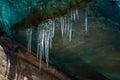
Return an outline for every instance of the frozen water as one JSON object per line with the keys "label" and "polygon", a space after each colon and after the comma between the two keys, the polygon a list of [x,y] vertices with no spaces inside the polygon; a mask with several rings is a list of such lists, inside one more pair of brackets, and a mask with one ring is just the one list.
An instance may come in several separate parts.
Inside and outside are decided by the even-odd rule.
{"label": "frozen water", "polygon": [[38,30],[37,45],[37,58],[39,59],[40,65],[40,69],[41,67],[41,63],[42,59],[45,59],[46,61],[46,65],[48,69],[49,59],[49,48],[52,48],[52,44],[54,35],[55,30],[54,32],[55,28],[55,21],[53,20],[49,20],[43,23],[38,25]]}
{"label": "frozen water", "polygon": [[49,39],[50,35],[50,34],[49,30],[45,30],[45,53],[46,63],[47,69],[48,67],[49,55],[49,41],[50,37]]}
{"label": "frozen water", "polygon": [[28,28],[26,32],[28,44],[28,53],[31,53],[31,47],[32,35],[32,28]]}
{"label": "frozen water", "polygon": [[69,35],[69,41],[71,41],[72,35],[72,21],[70,24]]}
{"label": "frozen water", "polygon": [[[72,35],[72,30],[73,22],[76,22],[74,21],[79,20],[79,13],[78,9],[74,9],[70,11],[68,11],[67,15],[65,15],[61,17],[60,18],[61,30],[61,34],[63,38],[63,35],[67,35],[69,37],[69,41],[71,41]],[[69,13],[70,13],[70,14],[69,15]]]}
{"label": "frozen water", "polygon": [[64,20],[62,16],[60,19],[61,24],[60,22],[61,26],[61,32],[63,38],[64,28]]}
{"label": "frozen water", "polygon": [[78,21],[79,19],[79,12],[77,8],[76,10],[76,15]]}
{"label": "frozen water", "polygon": [[[72,40],[72,36],[73,28],[72,30],[73,26],[73,22],[76,22],[74,21],[79,20],[79,13],[78,9],[74,9],[70,11],[69,10],[67,14],[59,18],[51,19],[49,19],[39,24],[37,30],[37,59],[39,59],[39,64],[40,62],[39,66],[41,69],[41,65],[42,59],[45,59],[46,63],[46,67],[48,68],[49,62],[49,49],[52,48],[53,40],[55,33],[55,26],[56,28],[60,20],[61,33],[62,37],[65,36],[67,36],[70,42]],[[32,28],[28,28],[26,32],[27,33],[28,47],[28,52],[31,53],[31,48],[32,32]],[[87,13],[85,13],[85,22],[87,28]]]}
{"label": "frozen water", "polygon": [[88,12],[86,8],[85,13],[85,31],[87,34],[88,28]]}

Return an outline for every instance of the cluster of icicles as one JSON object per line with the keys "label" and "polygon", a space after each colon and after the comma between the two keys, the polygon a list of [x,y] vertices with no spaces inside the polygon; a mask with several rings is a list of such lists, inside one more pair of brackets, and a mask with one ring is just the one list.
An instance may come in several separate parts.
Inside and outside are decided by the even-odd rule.
{"label": "cluster of icicles", "polygon": [[[49,49],[52,48],[53,38],[55,33],[55,29],[57,26],[55,25],[59,23],[61,28],[61,34],[62,36],[66,35],[69,39],[70,42],[72,39],[72,33],[73,21],[74,23],[77,19],[78,21],[80,17],[79,16],[79,11],[78,9],[74,9],[70,11],[69,10],[67,14],[61,17],[53,19],[50,19],[41,23],[38,25],[38,29],[36,30],[38,30],[37,34],[38,32],[37,37],[37,58],[39,59],[40,65],[39,65],[41,69],[41,63],[42,59],[45,59],[47,68],[48,68],[49,64]],[[28,44],[28,53],[31,53],[31,49],[32,33],[32,28],[28,28],[26,32],[27,36]],[[85,11],[85,31],[87,32],[88,23],[87,22],[88,18],[87,20],[87,11]]]}

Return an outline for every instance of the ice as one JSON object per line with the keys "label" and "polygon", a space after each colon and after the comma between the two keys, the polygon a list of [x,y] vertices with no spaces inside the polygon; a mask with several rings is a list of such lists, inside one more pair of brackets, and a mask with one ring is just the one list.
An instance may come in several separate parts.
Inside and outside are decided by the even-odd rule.
{"label": "ice", "polygon": [[69,36],[70,24],[70,18],[68,18],[67,25],[67,36]]}
{"label": "ice", "polygon": [[63,38],[64,30],[64,18],[62,16],[60,19],[61,28],[61,32]]}
{"label": "ice", "polygon": [[69,41],[71,41],[72,37],[72,21],[70,24],[69,35]]}
{"label": "ice", "polygon": [[66,35],[67,23],[67,17],[65,15],[64,20],[64,32]]}
{"label": "ice", "polygon": [[[50,37],[53,37],[51,36],[50,35],[50,27],[48,26],[50,26],[49,22],[45,24],[45,53],[46,65],[48,69],[49,59],[49,47]],[[51,30],[51,32],[52,32],[52,31]]]}
{"label": "ice", "polygon": [[55,21],[53,19],[52,24],[52,30],[53,36],[51,37],[54,37],[55,31]]}
{"label": "ice", "polygon": [[40,27],[38,27],[38,33],[37,46],[37,60],[38,58],[38,57],[40,53],[40,37],[41,39],[40,31]]}
{"label": "ice", "polygon": [[[62,38],[64,35],[64,37],[66,36],[70,42],[72,41],[73,23],[74,22],[77,20],[79,20],[79,13],[78,9],[71,9],[73,10],[69,10],[67,14],[57,18],[53,19],[49,19],[44,21],[38,25],[37,32],[37,59],[39,59],[39,66],[41,69],[41,63],[43,58],[46,62],[46,66],[48,69],[49,63],[49,51],[53,46],[53,40],[55,33],[55,29],[60,23],[61,31]],[[28,52],[31,52],[31,48],[32,32],[32,28],[29,28],[27,31],[28,48]],[[87,28],[87,13],[85,13],[85,25]]]}
{"label": "ice", "polygon": [[76,20],[76,12],[74,8],[73,13],[73,18],[75,22]]}
{"label": "ice", "polygon": [[71,21],[73,21],[73,11],[71,9],[70,14]]}
{"label": "ice", "polygon": [[31,53],[31,47],[32,35],[32,28],[28,28],[26,32],[28,44],[27,47],[28,45],[28,53]]}
{"label": "ice", "polygon": [[49,22],[48,26],[49,28],[49,38],[50,48],[52,48],[52,43],[54,35],[55,30],[54,32],[55,28],[55,24],[54,20],[49,20],[48,24]]}
{"label": "ice", "polygon": [[[61,30],[62,38],[64,34],[65,35],[69,37],[69,41],[73,40],[72,39],[72,31],[73,21],[75,21],[80,18],[76,18],[79,17],[79,13],[77,9],[73,9],[75,10],[68,11],[67,15],[65,15],[62,17],[60,17]],[[69,13],[70,11],[70,15]]]}
{"label": "ice", "polygon": [[47,69],[48,67],[49,55],[49,34],[50,36],[49,30],[46,30],[45,33],[45,53],[46,63]]}
{"label": "ice", "polygon": [[39,65],[41,69],[41,65],[42,57],[45,58],[43,57],[44,55],[44,35],[45,37],[44,32],[43,25],[39,25],[38,28],[38,32],[37,45],[37,58],[39,59],[40,65]]}
{"label": "ice", "polygon": [[77,8],[76,10],[76,15],[78,21],[79,19],[79,12]]}
{"label": "ice", "polygon": [[37,48],[37,58],[39,58],[40,66],[41,69],[41,63],[42,59],[45,59],[47,68],[48,68],[49,62],[49,49],[52,48],[52,44],[54,35],[55,31],[54,33],[55,27],[55,21],[53,20],[50,20],[46,21],[43,23],[39,25],[38,26],[38,37],[37,41],[38,39]]}

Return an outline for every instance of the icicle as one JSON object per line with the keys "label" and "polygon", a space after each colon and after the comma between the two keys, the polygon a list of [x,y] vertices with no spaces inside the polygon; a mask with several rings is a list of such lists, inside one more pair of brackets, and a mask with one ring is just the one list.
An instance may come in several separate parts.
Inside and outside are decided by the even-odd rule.
{"label": "icicle", "polygon": [[88,28],[88,17],[87,8],[85,11],[85,31],[87,34]]}
{"label": "icicle", "polygon": [[70,24],[69,36],[69,41],[71,41],[72,37],[72,21]]}
{"label": "icicle", "polygon": [[28,28],[26,32],[27,36],[28,46],[27,44],[28,48],[28,53],[31,53],[31,47],[32,35],[32,28]]}
{"label": "icicle", "polygon": [[42,56],[44,59],[44,44],[45,32],[43,28],[41,31],[41,38],[40,51],[40,56],[39,54],[40,58],[40,69],[41,67]]}
{"label": "icicle", "polygon": [[[40,28],[38,39],[39,44],[38,45],[38,51],[37,49],[38,53],[36,54],[39,54],[40,61],[39,59],[40,65],[40,69],[41,67],[42,56],[44,59],[45,57],[46,63],[46,65],[48,69],[49,61],[49,50],[50,44],[52,47],[52,40],[54,36],[54,31],[55,23],[52,22],[54,21],[49,20],[49,21],[44,23],[44,25],[43,23],[41,27],[43,28]],[[39,49],[40,49],[40,50],[39,51]]]}
{"label": "icicle", "polygon": [[70,18],[68,18],[67,25],[67,36],[69,36],[70,26]]}
{"label": "icicle", "polygon": [[61,26],[61,32],[63,38],[64,30],[64,20],[62,16],[60,19],[61,24],[60,22]]}
{"label": "icicle", "polygon": [[67,25],[67,17],[65,15],[64,20],[64,32],[66,35]]}
{"label": "icicle", "polygon": [[42,34],[43,36],[42,31],[41,27],[43,26],[39,25],[38,27],[38,33],[37,46],[37,58],[39,58],[39,68],[41,68],[42,55],[43,54],[42,49]]}
{"label": "icicle", "polygon": [[40,53],[40,38],[41,38],[40,34],[41,36],[40,31],[40,27],[38,27],[38,33],[37,46],[37,60],[39,57],[38,56]]}
{"label": "icicle", "polygon": [[[44,46],[45,48],[45,30],[43,28],[41,31],[41,37],[42,35],[41,40],[41,49],[42,57],[45,58],[45,53],[44,48],[45,50]],[[43,27],[44,27],[44,26],[43,25]]]}
{"label": "icicle", "polygon": [[49,30],[45,30],[45,52],[46,64],[46,65],[48,69],[49,61],[49,38],[50,34]]}
{"label": "icicle", "polygon": [[50,35],[50,48],[52,48],[52,44],[53,40],[51,36],[51,32]]}
{"label": "icicle", "polygon": [[39,32],[38,38],[39,40],[38,45],[38,49],[37,47],[38,51],[37,49],[39,56],[38,54],[39,58],[39,67],[41,70],[41,66],[42,56],[43,53],[40,51],[42,51],[41,44],[41,29]]}
{"label": "icicle", "polygon": [[52,24],[52,30],[53,36],[54,38],[55,30],[55,21],[53,21]]}
{"label": "icicle", "polygon": [[41,68],[42,56],[44,59],[44,37],[45,35],[43,27],[44,27],[43,24],[42,25],[38,27],[38,37],[37,50],[37,56],[39,56],[39,68]]}
{"label": "icicle", "polygon": [[71,21],[73,21],[73,14],[71,9],[70,14]]}
{"label": "icicle", "polygon": [[49,25],[50,31],[50,48],[52,48],[52,43],[54,35],[55,25],[54,21],[51,20]]}
{"label": "icicle", "polygon": [[76,21],[76,12],[77,11],[73,10],[73,20]]}
{"label": "icicle", "polygon": [[76,15],[78,21],[79,19],[79,12],[77,8],[76,10]]}

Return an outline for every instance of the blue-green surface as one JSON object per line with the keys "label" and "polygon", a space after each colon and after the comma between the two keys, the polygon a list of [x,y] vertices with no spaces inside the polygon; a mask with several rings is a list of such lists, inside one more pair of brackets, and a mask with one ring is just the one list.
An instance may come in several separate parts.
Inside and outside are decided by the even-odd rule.
{"label": "blue-green surface", "polygon": [[[120,15],[120,0],[96,0],[98,3],[99,8],[100,7],[102,12],[104,15],[105,16],[119,23],[120,23],[120,19],[119,21]],[[114,1],[116,2],[113,2]]]}
{"label": "blue-green surface", "polygon": [[[120,36],[120,25],[116,23],[120,23],[120,9],[119,4],[120,6],[120,0],[119,1],[114,3],[109,0],[97,0],[97,4],[100,10],[99,11],[105,16],[100,16],[96,18],[94,15],[89,17],[89,27],[87,35],[84,31],[84,14],[81,9],[80,16],[81,17],[80,21],[74,23],[74,28],[73,26],[74,31],[73,33],[72,42],[68,42],[67,38],[65,37],[62,38],[61,35],[59,28],[55,31],[55,35],[53,44],[53,48],[50,51],[50,59],[52,62],[51,64],[55,65],[58,68],[69,75],[75,80],[79,79],[84,80],[90,79],[91,80],[120,80],[120,68],[119,70],[120,64],[120,39],[119,34]],[[31,14],[31,9],[28,9],[30,7],[34,7],[38,2],[43,1],[47,6],[47,1],[45,0],[0,0],[0,21],[3,25],[3,27],[7,35],[18,41],[23,44],[27,44],[25,31],[24,29],[17,32],[16,33],[13,29],[13,25],[21,20],[26,16]],[[36,31],[37,31],[34,27],[33,35],[34,37],[32,43],[32,47],[33,51],[36,51],[37,40],[36,37]],[[111,19],[111,21],[106,21],[106,18]]]}

